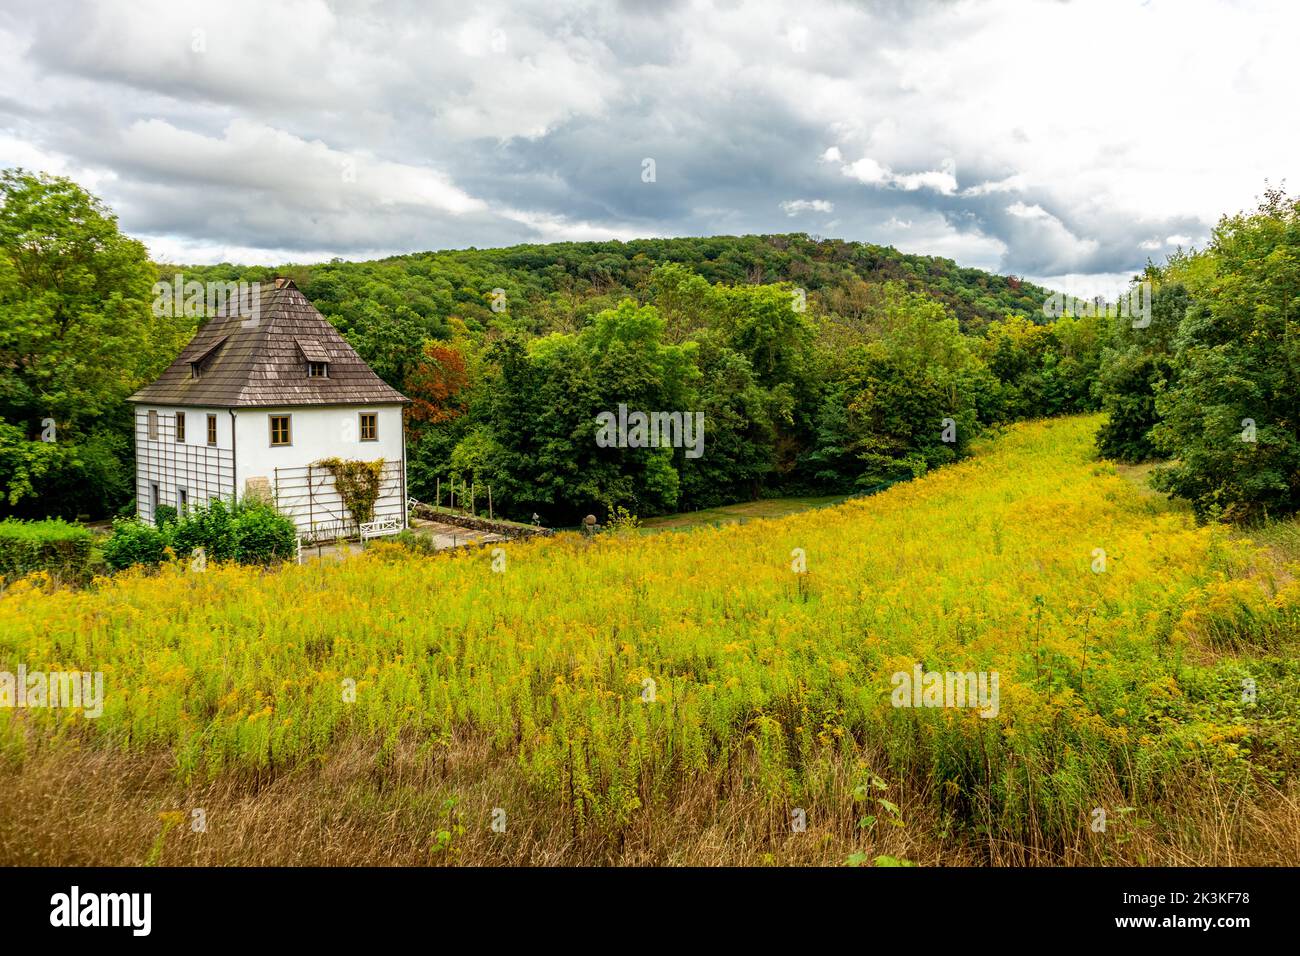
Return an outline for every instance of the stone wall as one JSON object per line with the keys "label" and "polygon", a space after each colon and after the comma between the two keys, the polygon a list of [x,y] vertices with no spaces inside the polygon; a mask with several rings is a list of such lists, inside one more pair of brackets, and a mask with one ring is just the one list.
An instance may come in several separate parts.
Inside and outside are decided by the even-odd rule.
{"label": "stone wall", "polygon": [[417,504],[413,510],[413,515],[418,518],[478,531],[498,534],[504,537],[515,538],[528,538],[540,536],[551,536],[555,533],[552,529],[494,520],[462,514],[444,512],[423,504]]}

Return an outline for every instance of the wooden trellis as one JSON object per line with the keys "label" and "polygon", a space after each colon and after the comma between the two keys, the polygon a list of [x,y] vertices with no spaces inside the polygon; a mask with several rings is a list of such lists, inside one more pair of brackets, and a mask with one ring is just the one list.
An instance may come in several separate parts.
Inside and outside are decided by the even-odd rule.
{"label": "wooden trellis", "polygon": [[[332,540],[341,537],[355,537],[358,533],[358,526],[354,516],[350,514],[335,486],[333,475],[327,468],[313,465],[273,469],[272,492],[277,509],[292,519],[303,537],[309,541]],[[406,500],[402,462],[398,460],[384,461],[381,471],[380,487],[372,518],[377,521],[396,520],[406,527]]]}

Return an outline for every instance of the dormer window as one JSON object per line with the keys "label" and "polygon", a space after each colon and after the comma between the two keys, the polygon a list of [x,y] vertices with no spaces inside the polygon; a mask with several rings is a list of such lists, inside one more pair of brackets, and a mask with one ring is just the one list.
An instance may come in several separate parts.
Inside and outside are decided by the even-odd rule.
{"label": "dormer window", "polygon": [[196,356],[190,361],[191,379],[196,380],[202,378],[205,369],[210,365],[212,360],[227,340],[227,336],[223,336],[206,348],[203,352]]}
{"label": "dormer window", "polygon": [[303,337],[295,339],[307,367],[307,378],[329,378],[329,370],[330,354],[316,338]]}

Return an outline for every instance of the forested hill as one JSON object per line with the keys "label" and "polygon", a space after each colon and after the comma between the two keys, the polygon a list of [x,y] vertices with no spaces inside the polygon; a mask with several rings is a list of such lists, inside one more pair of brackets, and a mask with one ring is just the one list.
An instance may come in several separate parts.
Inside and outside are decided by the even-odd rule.
{"label": "forested hill", "polygon": [[[291,266],[172,266],[149,263],[144,245],[121,233],[110,209],[70,180],[9,170],[0,177],[0,372],[0,516],[133,513],[131,394],[172,362],[232,281],[263,282],[286,272],[382,378],[413,400],[406,420],[408,488],[428,500],[452,481],[491,486],[497,512],[564,525],[592,513],[648,516],[768,495],[838,492],[875,488],[960,458],[980,430],[1009,420],[1096,408],[1095,382],[1110,327],[1102,315],[1043,321],[1046,289],[885,247],[793,235],[637,240],[418,253],[374,261]],[[609,445],[594,431],[602,416],[627,407],[639,413],[691,415],[695,435]],[[182,282],[184,305],[168,293]]]}
{"label": "forested hill", "polygon": [[[202,301],[235,280],[263,282],[285,271],[381,377],[413,400],[406,419],[408,488],[426,501],[451,481],[491,486],[497,512],[564,525],[587,514],[648,516],[762,496],[872,490],[960,459],[980,433],[1020,419],[1104,408],[1109,414],[1097,443],[1102,454],[1131,462],[1164,455],[1176,462],[1160,472],[1161,488],[1192,502],[1199,516],[1248,520],[1300,511],[1294,342],[1300,201],[1268,189],[1258,208],[1222,219],[1208,248],[1146,267],[1142,316],[1093,309],[1043,320],[1047,289],[879,246],[788,235],[566,244],[414,254],[378,261],[289,267],[166,267],[149,263],[144,245],[122,234],[110,209],[69,179],[0,170],[0,517],[133,512],[133,413],[127,397],[171,363],[204,320]],[[639,425],[608,441],[608,415],[680,415],[680,432],[652,442]],[[186,288],[184,308],[168,307],[177,281]]]}
{"label": "forested hill", "polygon": [[503,289],[513,328],[535,334],[573,330],[628,295],[646,301],[651,271],[662,263],[681,263],[713,284],[763,284],[785,281],[805,290],[827,312],[853,316],[870,310],[873,288],[892,281],[939,301],[958,319],[963,331],[980,333],[992,322],[1014,314],[1038,321],[1048,290],[1023,280],[959,266],[950,259],[902,253],[892,247],[791,234],[559,243],[416,253],[370,262],[334,261],[320,265],[272,268],[222,265],[203,267],[158,266],[161,274],[185,271],[201,279],[264,278],[288,272],[319,308],[346,330],[370,325],[377,309],[388,310],[399,325],[419,325],[425,335],[444,338],[449,314],[463,319],[472,330],[502,324],[492,310],[493,290]]}
{"label": "forested hill", "polygon": [[[767,494],[872,487],[953,459],[983,423],[1091,408],[1090,387],[1104,335],[1100,323],[1046,323],[1041,309],[1050,292],[1029,282],[871,244],[786,234],[551,244],[417,253],[368,262],[337,261],[298,267],[158,266],[158,273],[206,282],[261,281],[286,272],[380,376],[415,400],[408,428],[410,486],[419,495],[434,494],[438,481],[473,479],[493,486],[503,510],[524,517],[536,511],[561,521],[620,504],[644,516]],[[711,449],[706,463],[687,458],[680,449],[666,455],[621,454],[592,444],[593,417],[628,400],[650,409],[690,409],[707,415]],[[945,440],[939,430],[944,419],[955,422],[960,435]]]}

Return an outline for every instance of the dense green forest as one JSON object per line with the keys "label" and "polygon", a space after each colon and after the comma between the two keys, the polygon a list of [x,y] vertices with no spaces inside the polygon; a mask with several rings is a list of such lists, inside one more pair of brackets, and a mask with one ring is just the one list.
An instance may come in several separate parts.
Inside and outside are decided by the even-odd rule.
{"label": "dense green forest", "polygon": [[[1176,460],[1160,477],[1166,491],[1191,499],[1204,517],[1246,518],[1295,510],[1300,494],[1290,323],[1295,313],[1298,205],[1270,192],[1259,209],[1223,220],[1207,250],[1174,257],[1134,278],[1154,290],[1149,324],[1094,309],[1048,321],[1042,307],[1050,292],[1026,282],[873,245],[794,234],[542,245],[411,254],[372,262],[273,267],[155,265],[138,242],[121,235],[110,210],[68,180],[9,171],[0,178],[0,478],[6,512],[24,516],[99,514],[133,510],[128,394],[170,362],[204,316],[157,316],[151,308],[154,280],[257,281],[287,274],[384,379],[409,395],[408,450],[411,491],[430,501],[439,479],[491,484],[499,512],[559,524],[619,507],[646,516],[768,495],[865,491],[911,477],[961,456],[978,433],[1021,418],[1104,408],[1111,413],[1098,444],[1112,458]],[[622,406],[641,411],[704,413],[704,454],[694,457],[684,448],[604,448],[595,440],[597,416]]]}
{"label": "dense green forest", "polygon": [[[618,507],[646,516],[768,495],[862,490],[912,476],[961,455],[979,429],[1038,406],[1050,413],[1094,405],[1087,394],[1102,338],[1102,320],[1062,320],[1042,339],[1032,360],[1004,362],[1007,379],[999,380],[982,357],[985,349],[1030,347],[1048,291],[1028,283],[889,248],[796,234],[551,245],[414,254],[380,261],[269,269],[159,267],[204,281],[263,280],[286,271],[378,373],[415,400],[409,418],[410,485],[415,495],[432,500],[439,480],[491,484],[498,507],[518,518],[536,513],[559,525]],[[705,454],[693,460],[681,449],[603,449],[593,441],[595,417],[622,404],[634,410],[702,412],[706,425]],[[1031,362],[1043,367],[1040,382],[1027,372]],[[945,441],[944,419],[956,424]]]}

